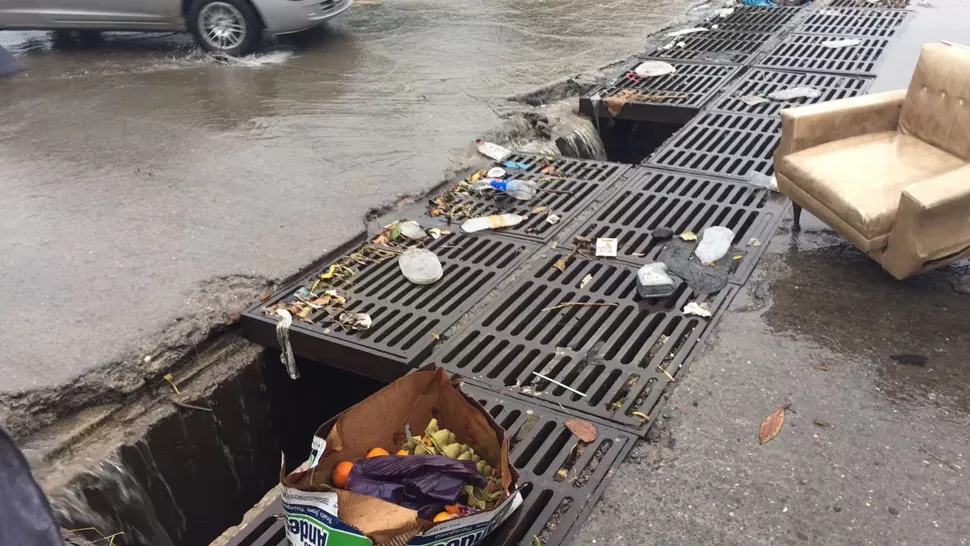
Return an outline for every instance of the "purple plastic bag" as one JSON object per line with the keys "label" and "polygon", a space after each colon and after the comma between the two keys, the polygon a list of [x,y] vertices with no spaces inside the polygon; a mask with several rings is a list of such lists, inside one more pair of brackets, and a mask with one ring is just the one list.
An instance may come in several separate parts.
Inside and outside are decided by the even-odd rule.
{"label": "purple plastic bag", "polygon": [[478,471],[473,461],[461,461],[438,455],[409,455],[405,456],[380,456],[362,460],[354,464],[349,476],[347,489],[356,493],[372,496],[418,511],[422,519],[430,520],[447,504],[456,504],[464,492],[464,485],[484,487],[487,483],[486,478]]}

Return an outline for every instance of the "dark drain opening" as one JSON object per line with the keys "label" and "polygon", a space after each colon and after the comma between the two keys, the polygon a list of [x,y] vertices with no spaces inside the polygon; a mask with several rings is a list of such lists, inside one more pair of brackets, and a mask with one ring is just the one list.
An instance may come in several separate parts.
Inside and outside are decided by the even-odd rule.
{"label": "dark drain opening", "polygon": [[665,141],[682,128],[683,124],[648,122],[619,119],[601,123],[599,134],[603,141],[607,156],[610,161],[632,164],[638,164],[653,154]]}

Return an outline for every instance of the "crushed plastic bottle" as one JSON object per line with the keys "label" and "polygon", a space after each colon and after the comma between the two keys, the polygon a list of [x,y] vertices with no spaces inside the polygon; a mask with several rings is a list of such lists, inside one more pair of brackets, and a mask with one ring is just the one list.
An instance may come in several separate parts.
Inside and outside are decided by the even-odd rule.
{"label": "crushed plastic bottle", "polygon": [[443,275],[443,269],[439,259],[436,254],[426,249],[411,247],[400,256],[399,261],[399,266],[404,276],[410,281],[416,284],[422,285],[431,284],[441,279]]}
{"label": "crushed plastic bottle", "polygon": [[811,87],[801,86],[797,87],[775,91],[767,95],[767,98],[776,101],[787,101],[799,98],[807,98],[811,99],[821,97],[821,91]]}
{"label": "crushed plastic bottle", "polygon": [[526,217],[514,214],[501,214],[484,217],[478,217],[469,219],[462,223],[461,227],[464,232],[469,233],[485,230],[497,229],[516,225],[526,220]]}
{"label": "crushed plastic bottle", "polygon": [[728,228],[719,226],[704,228],[694,253],[703,264],[709,265],[714,263],[725,255],[729,250],[734,238],[733,231]]}
{"label": "crushed plastic bottle", "polygon": [[672,294],[675,290],[675,284],[673,280],[667,273],[667,265],[661,262],[655,262],[642,266],[637,273],[637,289],[640,296],[645,298],[656,297],[664,297]]}
{"label": "crushed plastic bottle", "polygon": [[527,180],[491,180],[491,187],[508,194],[512,197],[519,200],[527,201],[535,198],[537,191],[537,183]]}

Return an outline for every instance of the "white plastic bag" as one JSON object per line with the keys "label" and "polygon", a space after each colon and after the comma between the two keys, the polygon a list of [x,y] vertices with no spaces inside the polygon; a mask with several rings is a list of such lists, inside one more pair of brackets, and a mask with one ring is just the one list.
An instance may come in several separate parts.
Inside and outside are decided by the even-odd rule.
{"label": "white plastic bag", "polygon": [[733,232],[729,228],[717,226],[713,226],[704,229],[694,253],[701,262],[706,265],[712,264],[724,256],[728,251],[733,241],[734,236]]}
{"label": "white plastic bag", "polygon": [[443,275],[443,269],[439,259],[434,253],[426,249],[411,247],[400,256],[399,261],[399,267],[405,277],[410,281],[416,284],[422,285],[431,284],[441,279]]}

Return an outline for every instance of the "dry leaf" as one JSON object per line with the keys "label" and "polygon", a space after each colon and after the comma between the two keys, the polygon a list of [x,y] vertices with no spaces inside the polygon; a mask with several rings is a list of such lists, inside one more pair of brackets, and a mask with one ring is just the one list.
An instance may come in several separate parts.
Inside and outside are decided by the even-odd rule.
{"label": "dry leaf", "polygon": [[441,334],[435,333],[431,333],[431,336],[436,340],[440,340],[441,338]]}
{"label": "dry leaf", "polygon": [[760,426],[759,433],[760,443],[764,444],[778,435],[781,430],[784,420],[785,411],[792,405],[789,403],[779,408],[764,419]]}
{"label": "dry leaf", "polygon": [[829,371],[829,367],[825,364],[821,363],[818,363],[813,366],[815,370],[826,372]]}
{"label": "dry leaf", "polygon": [[686,241],[693,241],[697,240],[697,236],[694,232],[688,231],[681,234],[680,233],[680,238]]}
{"label": "dry leaf", "polygon": [[815,417],[813,421],[813,424],[822,428],[829,428],[833,425],[826,420],[819,417]]}
{"label": "dry leaf", "polygon": [[[550,246],[551,249],[556,249],[558,246],[558,240],[553,240]],[[268,297],[267,298],[268,300]]]}
{"label": "dry leaf", "polygon": [[531,214],[539,214],[545,211],[547,207],[543,206],[536,206],[538,207],[534,207],[531,211]]}
{"label": "dry leaf", "polygon": [[542,174],[555,174],[556,170],[554,165],[548,165],[539,171]]}
{"label": "dry leaf", "polygon": [[649,420],[649,416],[643,413],[638,411],[635,411],[631,413],[631,415],[639,418],[643,421],[645,422]]}
{"label": "dry leaf", "polygon": [[567,265],[565,258],[561,258],[553,264],[553,268],[554,267],[562,272],[565,272]]}
{"label": "dry leaf", "polygon": [[565,422],[565,426],[578,438],[583,442],[590,443],[596,440],[597,436],[597,430],[594,424],[584,420],[578,419],[572,419]]}

